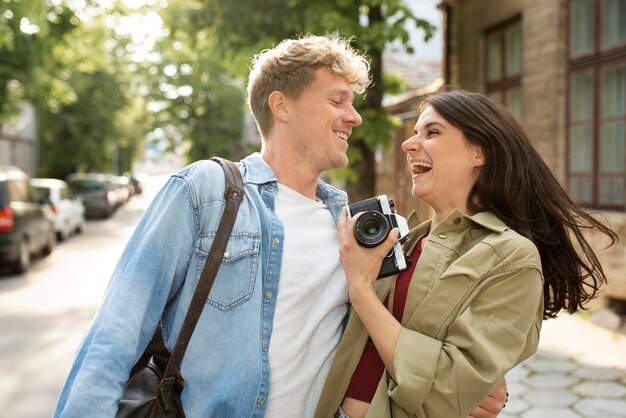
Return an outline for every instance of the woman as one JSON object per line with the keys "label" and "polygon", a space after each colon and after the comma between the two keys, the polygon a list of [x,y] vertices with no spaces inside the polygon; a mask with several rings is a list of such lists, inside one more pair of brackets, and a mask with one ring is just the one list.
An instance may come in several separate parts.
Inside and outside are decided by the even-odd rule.
{"label": "woman", "polygon": [[503,375],[536,351],[543,318],[555,317],[562,308],[573,314],[594,296],[605,279],[601,265],[581,231],[589,228],[607,235],[614,244],[618,238],[614,232],[584,212],[570,200],[530,142],[520,125],[505,108],[480,94],[453,90],[426,98],[412,136],[402,144],[412,176],[412,195],[431,206],[432,218],[411,230],[404,249],[412,258],[412,267],[395,278],[376,280],[382,259],[398,237],[394,229],[385,243],[371,250],[359,246],[352,231],[358,215],[347,221],[345,213],[339,225],[340,251],[354,312],[344,334],[317,409],[315,417],[413,417],[444,418],[465,417]]}

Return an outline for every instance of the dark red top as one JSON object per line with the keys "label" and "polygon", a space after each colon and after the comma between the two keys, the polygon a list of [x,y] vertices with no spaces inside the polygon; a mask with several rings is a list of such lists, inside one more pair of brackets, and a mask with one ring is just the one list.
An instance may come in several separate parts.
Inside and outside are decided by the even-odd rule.
{"label": "dark red top", "polygon": [[[368,339],[361,358],[353,375],[345,396],[366,402],[371,403],[384,370],[384,364],[376,349],[372,339]],[[421,239],[411,255],[411,266],[407,269],[400,273],[396,281],[394,296],[393,311],[393,315],[397,320],[401,322],[407,296],[408,290],[414,270],[421,253]],[[384,303],[388,306],[388,296]]]}

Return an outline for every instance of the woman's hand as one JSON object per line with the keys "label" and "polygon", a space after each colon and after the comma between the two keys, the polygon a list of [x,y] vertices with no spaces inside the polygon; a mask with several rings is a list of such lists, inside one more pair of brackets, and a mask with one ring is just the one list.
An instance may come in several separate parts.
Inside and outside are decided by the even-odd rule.
{"label": "woman's hand", "polygon": [[354,225],[359,215],[355,215],[348,222],[346,208],[341,215],[338,230],[341,262],[345,271],[351,303],[367,330],[383,362],[393,378],[395,378],[395,372],[393,364],[393,355],[396,343],[402,327],[377,296],[373,284],[376,280],[383,260],[397,241],[399,236],[399,230],[394,228],[385,241],[375,248],[366,248],[359,245],[354,236]]}
{"label": "woman's hand", "polygon": [[399,232],[398,228],[394,228],[389,234],[386,240],[376,247],[372,248],[365,248],[358,243],[354,235],[354,225],[362,213],[358,213],[349,220],[347,218],[347,210],[344,208],[341,214],[338,228],[340,259],[346,275],[348,286],[351,291],[362,291],[366,289],[372,289],[381,267],[383,260],[397,241],[399,236]]}
{"label": "woman's hand", "polygon": [[505,378],[501,378],[492,390],[466,418],[496,418],[505,406],[508,399],[508,395]]}

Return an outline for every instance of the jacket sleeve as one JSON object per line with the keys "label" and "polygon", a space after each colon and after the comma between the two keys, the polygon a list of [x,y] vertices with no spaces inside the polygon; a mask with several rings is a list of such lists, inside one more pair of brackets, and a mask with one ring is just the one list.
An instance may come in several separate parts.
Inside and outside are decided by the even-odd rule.
{"label": "jacket sleeve", "polygon": [[182,177],[172,176],[159,192],[143,216],[128,243],[115,269],[91,327],[80,345],[59,400],[54,417],[94,418],[115,416],[122,391],[131,369],[141,355],[152,336],[163,313],[165,305],[183,283],[191,257],[197,228],[197,215],[193,205],[192,189]]}
{"label": "jacket sleeve", "polygon": [[541,272],[535,267],[522,267],[513,270],[505,271],[485,277],[475,291],[475,295],[448,327],[445,337],[440,340],[406,328],[402,328],[394,354],[395,381],[390,381],[388,394],[397,405],[413,416],[433,418],[465,417],[489,392],[495,383],[509,370],[533,354],[537,347],[543,312],[543,285]]}

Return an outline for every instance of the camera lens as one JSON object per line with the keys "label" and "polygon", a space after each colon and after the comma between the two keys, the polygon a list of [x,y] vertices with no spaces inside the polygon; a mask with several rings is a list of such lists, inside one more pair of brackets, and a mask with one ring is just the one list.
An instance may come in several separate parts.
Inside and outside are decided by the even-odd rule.
{"label": "camera lens", "polygon": [[369,211],[362,214],[357,220],[354,227],[354,232],[356,240],[361,246],[369,248],[375,247],[381,244],[387,237],[392,228],[386,217],[379,212]]}

